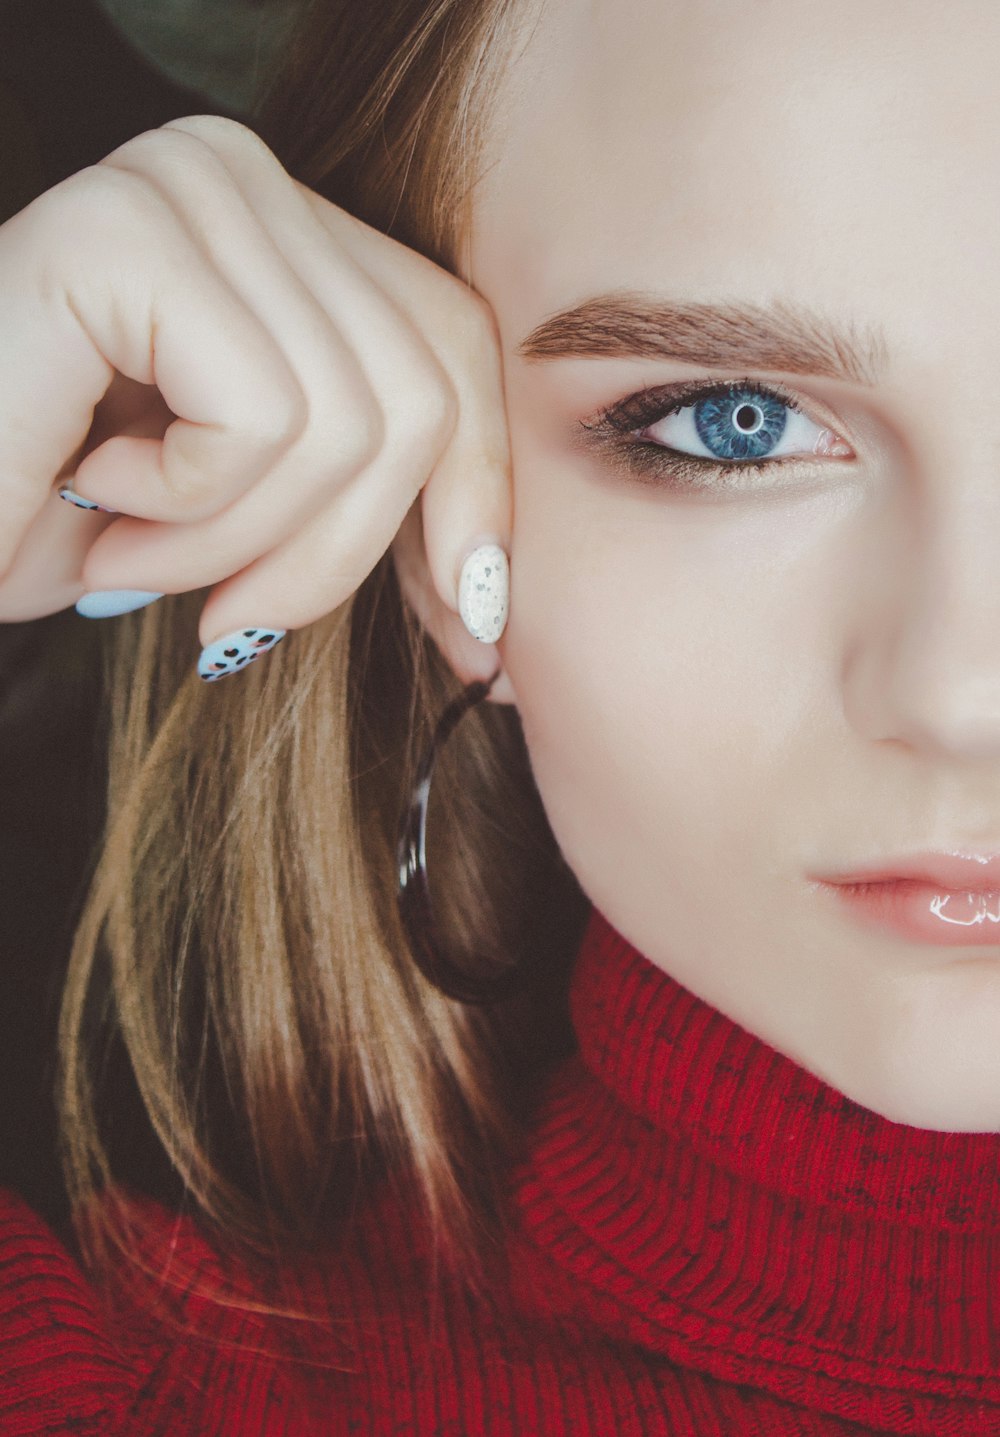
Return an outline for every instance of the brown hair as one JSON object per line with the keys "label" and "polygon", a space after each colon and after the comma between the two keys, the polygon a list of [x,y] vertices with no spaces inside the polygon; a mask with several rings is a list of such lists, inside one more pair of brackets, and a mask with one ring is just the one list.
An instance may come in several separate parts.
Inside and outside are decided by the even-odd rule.
{"label": "brown hair", "polygon": [[[191,671],[201,593],[174,596],[106,627],[106,687],[110,728],[107,825],[72,950],[59,1028],[61,1153],[80,1251],[97,1270],[115,1247],[133,1254],[127,1193],[145,1191],[191,1212],[215,1243],[267,1261],[310,1249],[321,1234],[349,1230],[348,1218],[383,1180],[423,1208],[444,1260],[476,1282],[480,1259],[503,1229],[502,1177],[535,1076],[570,1043],[564,1000],[568,966],[579,939],[587,905],[547,826],[514,708],[483,703],[466,715],[438,759],[429,818],[429,865],[442,929],[451,954],[470,954],[469,969],[488,974],[514,958],[545,974],[536,995],[480,1012],[443,997],[413,967],[395,909],[397,824],[434,717],[460,689],[451,669],[405,603],[386,554],[352,598],[324,619],[294,633],[251,673],[207,686]],[[513,0],[323,0],[310,6],[254,125],[294,176],[375,226],[452,268],[501,60],[509,56],[515,21]]]}

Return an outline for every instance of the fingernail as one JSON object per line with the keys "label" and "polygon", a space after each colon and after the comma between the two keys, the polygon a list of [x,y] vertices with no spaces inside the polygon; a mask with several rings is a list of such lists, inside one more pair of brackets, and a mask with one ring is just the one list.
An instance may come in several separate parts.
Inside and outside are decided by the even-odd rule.
{"label": "fingernail", "polygon": [[463,564],[459,584],[458,599],[461,618],[472,636],[486,643],[493,643],[501,636],[507,621],[509,606],[509,563],[504,549],[496,542],[481,544],[468,555]]}
{"label": "fingernail", "polygon": [[245,667],[275,646],[286,634],[285,630],[272,627],[252,627],[228,634],[203,648],[198,663],[198,673],[206,682],[214,681]]}
{"label": "fingernail", "polygon": [[111,513],[116,513],[120,512],[87,499],[77,494],[68,486],[63,486],[58,491],[60,497],[80,508]]}
{"label": "fingernail", "polygon": [[116,616],[142,608],[160,598],[163,594],[150,591],[126,590],[96,591],[85,593],[77,602],[75,606],[77,612],[88,618],[103,618]]}

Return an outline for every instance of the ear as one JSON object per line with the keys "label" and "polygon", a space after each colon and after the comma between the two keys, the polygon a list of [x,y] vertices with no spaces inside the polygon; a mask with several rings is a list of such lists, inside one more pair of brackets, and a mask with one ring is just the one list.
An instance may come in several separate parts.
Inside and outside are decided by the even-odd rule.
{"label": "ear", "polygon": [[425,546],[421,503],[418,495],[402,523],[391,545],[392,558],[403,595],[463,685],[490,679],[497,670],[501,671],[488,696],[488,702],[516,704],[516,697],[508,677],[502,666],[503,635],[496,643],[485,643],[469,633],[460,615],[441,600],[432,579]]}

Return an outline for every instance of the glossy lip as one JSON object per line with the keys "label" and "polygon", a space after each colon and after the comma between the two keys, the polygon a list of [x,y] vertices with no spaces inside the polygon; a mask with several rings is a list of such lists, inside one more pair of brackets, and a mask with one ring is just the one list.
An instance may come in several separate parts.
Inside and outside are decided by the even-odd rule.
{"label": "glossy lip", "polygon": [[950,850],[946,851],[927,851],[881,860],[871,865],[823,877],[822,882],[838,885],[878,883],[909,879],[928,883],[949,891],[981,893],[1000,892],[1000,852],[986,855]]}

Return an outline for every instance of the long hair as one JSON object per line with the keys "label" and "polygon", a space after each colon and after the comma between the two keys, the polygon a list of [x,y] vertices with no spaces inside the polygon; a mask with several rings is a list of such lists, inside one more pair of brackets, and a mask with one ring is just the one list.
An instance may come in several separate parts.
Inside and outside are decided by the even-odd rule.
{"label": "long hair", "polygon": [[[60,1151],[80,1254],[96,1271],[115,1253],[135,1261],[136,1192],[188,1212],[217,1246],[275,1264],[340,1231],[383,1182],[421,1210],[443,1260],[475,1284],[484,1252],[502,1247],[504,1179],[537,1074],[572,1043],[565,1008],[566,979],[588,906],[548,827],[514,708],[482,703],[465,716],[437,762],[429,821],[429,863],[441,928],[451,952],[485,975],[515,958],[543,975],[535,994],[480,1012],[443,997],[414,968],[395,909],[397,825],[434,718],[460,688],[454,673],[405,602],[386,554],[354,595],[325,618],[291,634],[261,665],[219,685],[205,685],[192,671],[202,592],[172,596],[102,629],[108,741],[107,819],[71,952],[59,1024]],[[490,103],[516,28],[511,0],[320,0],[309,7],[253,124],[290,172],[331,200],[442,264],[454,267]]]}

